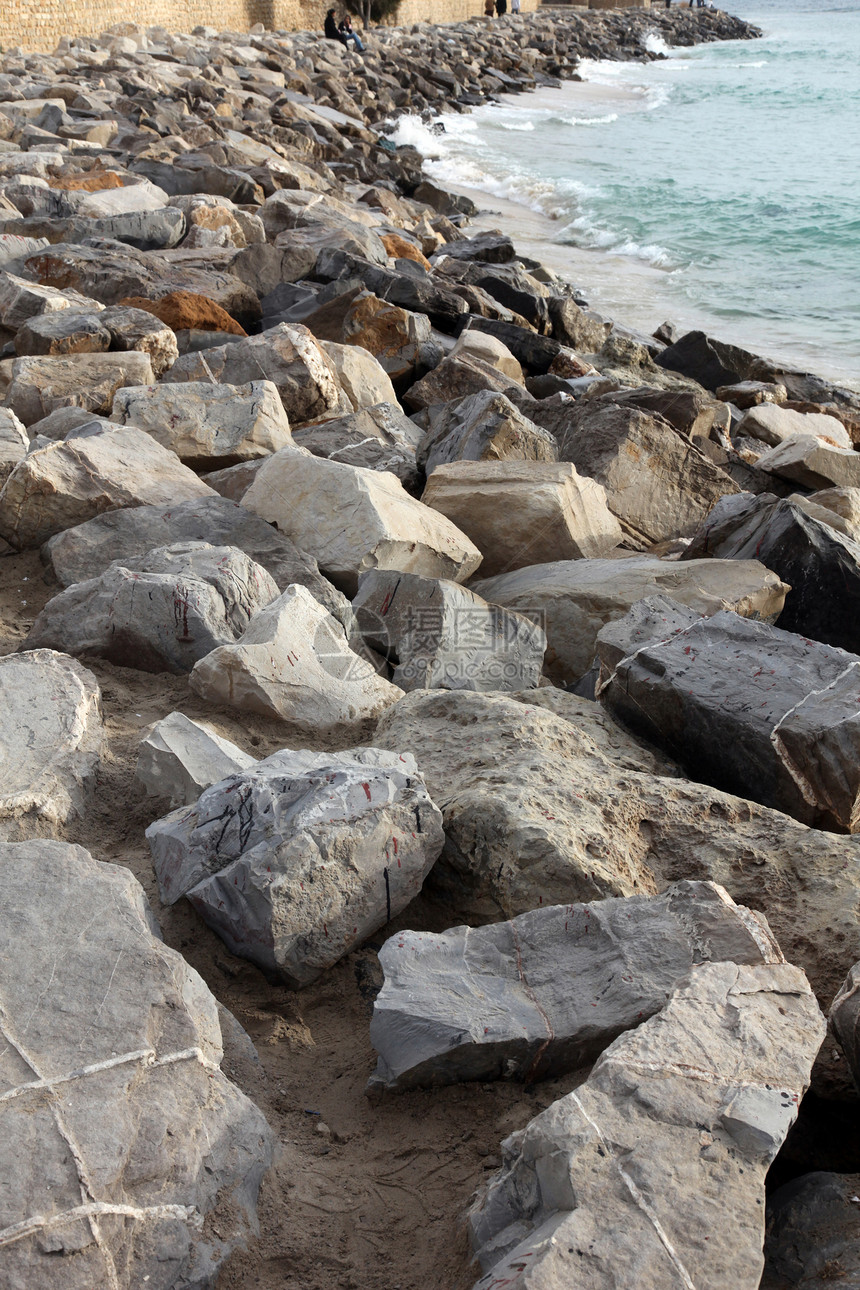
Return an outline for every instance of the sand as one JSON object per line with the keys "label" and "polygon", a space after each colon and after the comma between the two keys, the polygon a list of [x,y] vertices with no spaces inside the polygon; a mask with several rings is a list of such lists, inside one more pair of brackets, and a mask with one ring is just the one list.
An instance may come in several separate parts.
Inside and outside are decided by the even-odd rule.
{"label": "sand", "polygon": [[[223,1069],[257,1102],[274,1130],[278,1143],[275,1162],[260,1191],[260,1238],[227,1261],[217,1285],[224,1290],[467,1290],[480,1275],[471,1262],[462,1216],[480,1183],[500,1162],[499,1142],[583,1078],[582,1073],[527,1089],[517,1084],[463,1085],[434,1091],[367,1097],[363,1090],[376,1061],[367,1034],[373,999],[382,979],[376,951],[388,934],[406,927],[440,930],[458,921],[422,897],[363,948],[348,955],[317,984],[299,993],[269,983],[255,967],[231,954],[184,900],[167,909],[160,904],[144,830],[168,805],[145,796],[133,779],[137,745],[146,726],[175,710],[211,721],[223,735],[261,757],[284,747],[325,747],[286,724],[209,708],[190,692],[186,678],[119,668],[94,658],[82,658],[101,684],[106,744],[92,810],[66,834],[100,860],[128,866],[145,888],[167,941],[198,970],[220,1003],[231,1011],[253,1040],[260,1060],[252,1061],[236,1045],[228,1045]],[[37,612],[58,588],[46,584],[38,552],[0,555],[0,655],[19,649]]]}

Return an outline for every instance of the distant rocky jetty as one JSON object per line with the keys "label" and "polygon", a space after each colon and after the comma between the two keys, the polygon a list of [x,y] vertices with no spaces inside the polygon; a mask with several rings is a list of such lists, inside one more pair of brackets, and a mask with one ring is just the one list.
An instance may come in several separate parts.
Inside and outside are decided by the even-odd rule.
{"label": "distant rocky jetty", "polygon": [[[481,1286],[758,1287],[765,1261],[765,1176],[788,1138],[802,1183],[771,1208],[770,1266],[799,1268],[791,1232],[814,1227],[809,1266],[826,1239],[844,1262],[858,1257],[854,1211],[827,1169],[848,1169],[803,1099],[811,1081],[856,1121],[860,861],[860,396],[701,333],[640,335],[592,311],[570,284],[522,255],[502,229],[471,235],[472,202],[424,178],[419,154],[384,133],[399,113],[433,114],[574,77],[579,58],[655,58],[648,45],[755,37],[755,29],[716,10],[572,12],[371,32],[364,58],[319,34],[122,29],[0,62],[0,864],[0,1141],[6,1144],[0,1223],[0,1284],[24,1290],[214,1288],[237,1246],[257,1286],[453,1286],[471,1277],[453,1236],[466,1211]],[[499,1086],[556,1079],[559,1098],[495,1108],[480,1166],[468,1155],[478,1119],[448,1086],[476,1080],[487,1106]],[[363,1099],[372,1039],[380,1055],[371,1095],[418,1099],[393,1127]],[[261,1054],[211,991],[273,1027]],[[283,1250],[305,1199],[316,1215],[303,1254]],[[284,987],[330,1009],[318,1041]],[[427,1189],[450,1157],[461,1170],[428,1219]],[[413,1150],[415,1128],[442,1134],[440,1108],[454,1126],[444,1149]],[[412,1220],[393,1231],[387,1212],[401,1190],[417,1197]],[[376,1186],[367,1159],[387,1135],[394,1142]],[[315,1200],[330,1148],[339,1150],[325,1205]],[[324,1103],[360,1126],[337,1133],[319,1115]],[[270,1166],[279,1181],[257,1213],[258,1189]]]}

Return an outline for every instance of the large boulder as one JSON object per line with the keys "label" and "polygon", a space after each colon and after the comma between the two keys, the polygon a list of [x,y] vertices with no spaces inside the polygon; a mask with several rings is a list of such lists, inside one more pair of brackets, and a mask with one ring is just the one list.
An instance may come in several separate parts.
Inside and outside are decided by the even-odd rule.
{"label": "large boulder", "polygon": [[131,564],[156,547],[187,541],[237,547],[271,574],[281,592],[294,582],[306,586],[320,603],[351,632],[355,623],[348,599],[321,575],[316,561],[298,550],[292,542],[268,523],[236,504],[210,491],[206,496],[174,505],[149,505],[112,510],[52,537],[44,546],[41,555],[63,587],[99,576],[113,561]]}
{"label": "large boulder", "polygon": [[404,393],[403,402],[411,411],[417,411],[489,391],[498,392],[522,388],[522,382],[504,373],[477,355],[466,350],[445,358]]}
{"label": "large boulder", "polygon": [[49,650],[36,650],[0,658],[0,709],[4,715],[0,740],[0,838],[11,841],[37,836],[57,836],[66,824],[84,816],[95,785],[102,744],[101,696],[95,677],[72,658]]}
{"label": "large boulder", "polygon": [[329,415],[350,413],[354,408],[339,385],[330,361],[307,328],[299,324],[283,323],[259,335],[208,348],[203,352],[186,354],[177,361],[163,379],[168,382],[199,382],[212,381],[233,385],[243,385],[263,379],[273,382],[277,388],[291,424],[310,422]]}
{"label": "large boulder", "polygon": [[724,887],[737,902],[764,912],[785,954],[807,970],[819,996],[829,1004],[851,966],[860,959],[860,842],[854,838],[808,828],[782,813],[655,769],[652,752],[638,748],[629,735],[619,747],[606,714],[596,725],[597,706],[566,695],[589,713],[584,721],[575,709],[551,709],[541,700],[554,691],[537,690],[518,701],[510,696],[419,690],[404,696],[380,721],[374,740],[382,746],[408,748],[414,755],[433,799],[443,811],[447,844],[429,879],[433,893],[457,920],[472,924],[512,917],[540,906],[653,893],[682,878],[710,880]]}
{"label": "large boulder", "polygon": [[57,408],[76,406],[95,413],[109,413],[117,389],[127,386],[152,384],[155,378],[149,355],[133,350],[126,353],[77,353],[65,357],[37,356],[14,359],[11,383],[6,394],[6,403],[26,426],[30,426]]}
{"label": "large boulder", "polygon": [[383,402],[360,410],[350,415],[299,428],[293,437],[295,442],[316,456],[338,461],[348,465],[393,473],[406,487],[415,487],[418,477],[416,451],[423,434],[395,403]]}
{"label": "large boulder", "polygon": [[75,584],[53,597],[37,616],[26,642],[30,648],[59,648],[73,655],[93,654],[119,665],[152,672],[186,673],[217,646],[235,641],[246,629],[253,615],[280,595],[271,574],[238,549],[193,542],[156,548],[127,566],[117,561],[95,579]]}
{"label": "large boulder", "polygon": [[304,551],[314,556],[325,574],[348,595],[354,595],[360,574],[371,568],[391,568],[464,582],[477,568],[482,554],[469,538],[441,513],[409,496],[394,475],[318,458],[297,448],[282,450],[264,462],[241,502],[245,508],[276,525]]}
{"label": "large boulder", "polygon": [[96,312],[100,307],[98,303],[74,291],[61,291],[26,280],[4,270],[0,270],[0,325],[15,332],[31,319],[47,314],[65,311],[76,307],[87,306]]}
{"label": "large boulder", "polygon": [[396,394],[388,374],[370,351],[358,345],[346,345],[324,340],[319,342],[319,347],[328,360],[338,385],[350,406],[356,410],[382,403],[396,404]]}
{"label": "large boulder", "polygon": [[190,687],[205,700],[319,729],[332,728],[376,717],[400,698],[402,691],[377,674],[372,664],[349,649],[344,629],[304,587],[295,584],[254,617],[236,644],[219,646],[194,666]]}
{"label": "large boulder", "polygon": [[519,691],[538,686],[546,643],[542,630],[527,618],[490,605],[474,593],[455,583],[391,570],[371,570],[363,575],[353,603],[358,629],[367,645],[396,665],[392,681],[404,690],[442,688],[487,691]]}
{"label": "large boulder", "polygon": [[487,600],[518,612],[538,615],[547,636],[546,672],[555,684],[568,685],[577,682],[589,669],[594,658],[598,631],[606,624],[622,617],[641,599],[662,593],[702,614],[712,614],[727,608],[747,617],[773,622],[782,610],[788,588],[777,575],[753,558],[740,562],[701,559],[682,563],[642,555],[623,559],[560,561],[528,567],[474,582],[473,589]]}
{"label": "large boulder", "polygon": [[459,927],[438,934],[405,930],[388,939],[378,954],[386,979],[375,1001],[369,1036],[380,1057],[369,1086],[394,1089],[430,1086],[466,1080],[511,1079],[533,1082],[589,1065],[617,1036],[655,1014],[696,963],[705,961],[753,964],[784,962],[764,918],[734,903],[724,890],[712,883],[679,882],[658,897],[643,896],[540,908],[508,921],[479,928]]}
{"label": "large boulder", "polygon": [[306,985],[398,913],[416,896],[442,845],[441,813],[430,799],[411,755],[362,747],[349,752],[282,751],[208,788],[194,806],[174,812],[146,829],[163,902],[172,904],[184,894],[232,950],[295,988]]}
{"label": "large boulder", "polygon": [[852,488],[860,486],[860,455],[851,447],[838,447],[811,435],[796,435],[764,453],[756,463],[758,469],[809,488],[826,489],[831,486]]}
{"label": "large boulder", "polygon": [[491,577],[556,557],[573,560],[601,557],[622,541],[622,529],[608,507],[605,490],[592,479],[581,476],[569,462],[489,460],[485,461],[458,461],[436,467],[427,482],[421,501],[444,515],[468,535],[482,554],[481,573]]}
{"label": "large boulder", "polygon": [[804,823],[853,832],[860,828],[860,727],[857,698],[860,657],[725,611],[704,619],[688,610],[686,624],[669,629],[662,616],[648,641],[638,631],[625,657],[604,659],[598,691],[601,700],[619,720],[675,758],[695,778],[790,814]]}
{"label": "large boulder", "polygon": [[291,443],[289,422],[276,386],[266,379],[239,386],[207,382],[190,382],[178,385],[148,385],[119,390],[113,399],[111,419],[120,424],[130,424],[144,430],[165,447],[171,449],[187,465],[214,469],[266,456]]}
{"label": "large boulder", "polygon": [[837,418],[825,414],[803,413],[766,402],[749,408],[740,420],[735,430],[736,435],[759,440],[763,443],[773,447],[798,436],[810,436],[828,440],[838,447],[851,448],[852,444],[851,437]]}
{"label": "large boulder", "polygon": [[529,420],[504,394],[489,390],[443,405],[430,414],[430,427],[420,446],[418,454],[419,465],[430,475],[438,466],[461,460],[485,460],[494,461],[517,460],[552,462],[557,461],[557,446],[553,436]]}
{"label": "large boulder", "polygon": [[713,509],[682,556],[682,561],[693,560],[704,554],[735,560],[758,559],[790,586],[778,624],[781,628],[860,654],[860,543],[838,529],[839,515],[830,515],[822,508],[812,511],[809,503],[793,497],[781,500],[769,494],[746,494],[736,498],[727,498]]}
{"label": "large boulder", "polygon": [[16,465],[26,456],[29,445],[29,437],[24,427],[12,411],[7,408],[0,408],[0,490]]}
{"label": "large boulder", "polygon": [[0,941],[13,971],[4,972],[2,999],[8,1066],[0,1112],[3,1167],[3,1282],[12,1290],[49,1286],[62,1290],[101,1286],[132,1290],[145,1284],[165,1288],[213,1285],[224,1260],[256,1232],[256,1192],[272,1156],[273,1136],[259,1110],[220,1071],[223,1049],[217,1002],[197,972],[161,940],[141,886],[126,868],[96,861],[85,850],[55,841],[0,845],[3,901],[0,907]]}
{"label": "large boulder", "polygon": [[11,472],[0,494],[0,536],[17,549],[38,546],[54,535],[112,509],[147,504],[177,504],[215,494],[190,469],[143,431],[130,427],[115,427],[99,433],[90,433],[49,444],[30,452]]}
{"label": "large boulder", "polygon": [[204,723],[193,721],[180,712],[172,712],[149,729],[139,744],[134,778],[149,795],[169,799],[172,807],[192,805],[206,788],[230,775],[245,770],[258,760],[218,734]]}
{"label": "large boulder", "polygon": [[658,1290],[677,1285],[757,1290],[763,1268],[765,1176],[797,1114],[826,1026],[802,970],[785,964],[749,966],[725,962],[695,966],[659,1014],[616,1040],[602,1055],[584,1084],[553,1104],[503,1143],[503,1166],[468,1214],[472,1240],[485,1274],[474,1290],[505,1284],[513,1290],[564,1285],[619,1286]]}
{"label": "large boulder", "polygon": [[821,1290],[834,1283],[850,1290],[860,1283],[860,1234],[857,1221],[857,1198],[860,1193],[860,1175],[819,1171],[796,1177],[770,1194],[768,1201],[765,1251],[766,1265],[762,1286],[788,1287],[792,1290]]}
{"label": "large boulder", "polygon": [[414,380],[422,367],[425,353],[431,339],[431,324],[426,315],[409,311],[385,301],[360,287],[347,292],[320,306],[302,321],[317,339],[362,347],[375,357],[392,381],[399,382]]}
{"label": "large boulder", "polygon": [[[557,434],[560,460],[573,462],[581,473],[595,479],[605,487],[608,507],[618,518],[626,534],[635,541],[650,544],[693,533],[720,497],[740,491],[734,481],[661,417],[650,415],[640,409],[602,401],[590,406],[588,400],[581,409],[571,411],[564,430]],[[539,408],[534,418],[543,423]]]}

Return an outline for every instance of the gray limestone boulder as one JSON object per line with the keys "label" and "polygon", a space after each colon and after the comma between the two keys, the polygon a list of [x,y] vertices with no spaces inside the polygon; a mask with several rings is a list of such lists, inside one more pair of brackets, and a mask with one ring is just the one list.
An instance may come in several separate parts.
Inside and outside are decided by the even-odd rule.
{"label": "gray limestone boulder", "polygon": [[151,796],[168,798],[172,807],[192,805],[206,788],[232,774],[240,773],[258,761],[204,723],[193,721],[180,712],[173,712],[152,726],[140,742],[134,777]]}
{"label": "gray limestone boulder", "polygon": [[536,1081],[589,1065],[617,1036],[658,1012],[695,963],[727,961],[740,964],[780,963],[784,961],[763,916],[735,904],[725,891],[713,883],[680,882],[653,899],[642,896],[539,908],[512,920],[480,928],[458,927],[442,933],[403,931],[387,940],[379,954],[386,980],[375,1000],[369,1036],[380,1057],[369,1086],[397,1090],[471,1080],[506,1079]]}
{"label": "gray limestone boulder", "polygon": [[683,612],[678,605],[670,628],[658,618],[649,639],[642,639],[644,625],[639,614],[627,656],[618,659],[618,641],[612,639],[607,657],[597,636],[601,673],[597,689],[601,702],[624,724],[665,751],[697,779],[790,814],[803,823],[852,832],[860,828],[860,726],[857,697],[860,674],[860,657],[730,612],[702,618],[689,613],[686,624],[679,623]]}
{"label": "gray limestone boulder", "polygon": [[466,534],[482,554],[481,571],[488,578],[558,557],[572,561],[601,557],[622,542],[622,529],[609,507],[606,491],[596,481],[581,474],[568,462],[500,460],[459,461],[437,466],[428,479],[421,501],[441,513]]}
{"label": "gray limestone boulder", "polygon": [[0,490],[16,465],[26,456],[29,445],[29,437],[24,427],[12,411],[7,408],[0,408]]}
{"label": "gray limestone boulder", "polygon": [[76,307],[88,306],[91,311],[100,309],[98,303],[74,291],[58,290],[50,286],[44,286],[17,276],[5,270],[0,270],[0,324],[14,332],[29,320],[47,313],[63,311]]}
{"label": "gray limestone boulder", "polygon": [[291,425],[314,421],[327,416],[347,414],[353,411],[353,406],[339,384],[331,362],[308,329],[301,325],[283,323],[263,333],[207,349],[204,353],[190,353],[182,356],[165,376],[165,382],[215,382],[233,385],[244,385],[252,381],[267,380],[273,382],[277,388]]}
{"label": "gray limestone boulder", "polygon": [[473,582],[473,590],[492,603],[536,617],[546,632],[548,647],[545,665],[547,674],[556,685],[573,685],[589,671],[595,654],[598,633],[607,624],[623,618],[635,604],[647,597],[663,594],[705,616],[728,608],[746,617],[773,622],[782,611],[788,587],[762,563],[750,557],[745,562],[701,559],[682,563],[646,556],[634,556],[623,559],[567,560],[532,566]]}
{"label": "gray limestone boulder", "polygon": [[146,829],[163,901],[172,904],[184,894],[232,950],[296,989],[309,983],[403,909],[419,891],[442,846],[441,814],[429,797],[411,756],[372,747],[337,753],[282,751],[208,788],[194,806],[176,811]]}
{"label": "gray limestone boulder", "polygon": [[795,435],[761,455],[756,464],[758,469],[812,489],[826,489],[830,487],[860,487],[860,455],[851,447],[835,446],[825,440],[809,435]]}
{"label": "gray limestone boulder", "polygon": [[69,309],[43,313],[27,320],[17,331],[15,337],[15,351],[19,357],[37,355],[61,356],[70,354],[107,352],[111,346],[111,333],[102,322],[100,313],[93,310]]}
{"label": "gray limestone boulder", "polygon": [[829,1004],[853,964],[860,961],[860,843],[856,838],[812,829],[779,812],[678,777],[673,768],[656,766],[652,749],[640,749],[628,734],[620,742],[606,713],[597,725],[598,706],[568,695],[564,708],[542,702],[554,692],[542,689],[519,697],[442,691],[416,691],[406,695],[380,720],[374,740],[378,745],[410,749],[445,820],[446,844],[428,885],[455,920],[474,924],[517,916],[540,906],[655,893],[680,878],[710,880],[724,887],[737,902],[765,913],[784,952],[807,970],[819,996]]}
{"label": "gray limestone boulder", "polygon": [[111,349],[115,351],[138,351],[149,355],[155,379],[159,379],[173,364],[179,356],[177,341],[173,329],[149,312],[138,308],[117,305],[105,309],[99,316],[100,323],[109,331],[111,339]]}
{"label": "gray limestone boulder", "polygon": [[205,700],[318,729],[329,729],[376,717],[400,698],[402,691],[377,674],[373,664],[350,648],[343,628],[303,586],[292,585],[279,597],[255,615],[235,644],[219,646],[195,665],[191,678],[191,688]]}
{"label": "gray limestone boulder", "polygon": [[828,440],[838,447],[851,448],[853,442],[839,419],[824,414],[804,413],[778,406],[773,402],[761,402],[756,406],[748,407],[735,430],[736,435],[756,439],[772,447],[799,436],[811,436]]}
{"label": "gray limestone boulder", "polygon": [[430,427],[421,444],[418,454],[419,463],[429,476],[439,465],[461,460],[488,461],[519,460],[553,462],[557,461],[557,444],[552,435],[529,420],[504,394],[493,391],[487,391],[444,405],[430,412]]}
{"label": "gray limestone boulder", "polygon": [[114,560],[130,565],[156,547],[187,541],[237,547],[269,572],[282,592],[294,582],[304,586],[351,634],[355,621],[348,599],[320,574],[316,560],[297,549],[290,539],[246,509],[209,491],[204,496],[175,504],[128,506],[107,512],[50,538],[41,554],[63,587],[99,576]]}
{"label": "gray limestone boulder", "polygon": [[757,1290],[764,1265],[764,1176],[794,1121],[825,1031],[824,1021],[803,972],[786,964],[751,966],[725,962],[696,966],[674,992],[661,1013],[616,1040],[599,1059],[585,1083],[555,1103],[503,1143],[503,1166],[468,1214],[470,1234],[484,1273],[474,1290],[505,1284],[513,1290],[574,1284],[594,1290],[610,1285],[662,1290],[671,1285]]}
{"label": "gray limestone boulder", "polygon": [[388,570],[372,570],[363,575],[353,605],[359,632],[368,646],[395,664],[393,682],[404,690],[441,688],[486,691],[516,691],[538,687],[547,640],[540,627],[525,617],[488,604],[477,595],[456,583]]}
{"label": "gray limestone boulder", "polygon": [[316,558],[323,573],[348,595],[354,595],[360,575],[370,568],[389,568],[464,582],[478,567],[482,556],[477,546],[444,515],[407,494],[399,480],[388,472],[370,470],[316,457],[298,447],[283,449],[264,462],[242,501],[244,507],[278,527],[302,550]]}
{"label": "gray limestone boulder", "polygon": [[245,631],[253,615],[280,595],[272,576],[239,549],[189,542],[156,548],[127,567],[117,561],[95,579],[72,585],[51,599],[37,617],[25,643],[31,648],[61,648],[73,655],[90,654],[103,657],[116,664],[152,672],[187,673],[217,646],[235,641]]}
{"label": "gray limestone boulder", "polygon": [[0,839],[7,841],[60,834],[65,824],[84,816],[94,790],[102,746],[101,695],[94,676],[68,655],[39,649],[0,658],[0,709],[4,716],[0,733]]}
{"label": "gray limestone boulder", "polygon": [[27,427],[58,408],[73,405],[94,413],[109,413],[116,390],[126,386],[151,384],[155,378],[149,355],[133,350],[127,353],[77,353],[66,356],[39,356],[16,358],[13,364],[11,382],[4,401]]}
{"label": "gray limestone boulder", "polygon": [[119,426],[96,433],[88,433],[34,449],[12,470],[0,494],[0,536],[17,549],[39,546],[50,537],[112,509],[147,504],[177,504],[215,494],[188,468],[141,429]]}
{"label": "gray limestone boulder", "polygon": [[49,840],[0,845],[3,900],[0,910],[0,939],[14,970],[3,975],[2,1006],[5,1047],[0,1126],[3,1156],[3,1283],[12,1290],[51,1285],[59,1290],[104,1286],[133,1290],[144,1285],[171,1289],[213,1286],[224,1259],[257,1232],[256,1203],[260,1181],[272,1158],[273,1136],[258,1108],[221,1073],[222,1042],[217,1003],[200,976],[161,939],[141,886],[126,868],[96,861],[84,849]]}
{"label": "gray limestone boulder", "polygon": [[290,425],[276,386],[269,380],[238,386],[208,382],[190,382],[176,385],[160,384],[128,388],[118,391],[113,400],[111,419],[120,424],[133,425],[146,432],[192,467],[214,469],[268,456],[291,442]]}
{"label": "gray limestone boulder", "polygon": [[416,459],[416,451],[423,434],[395,403],[383,402],[360,410],[350,415],[320,422],[298,429],[293,436],[295,443],[317,456],[358,467],[393,473],[406,488],[415,488],[418,482],[419,470]]}

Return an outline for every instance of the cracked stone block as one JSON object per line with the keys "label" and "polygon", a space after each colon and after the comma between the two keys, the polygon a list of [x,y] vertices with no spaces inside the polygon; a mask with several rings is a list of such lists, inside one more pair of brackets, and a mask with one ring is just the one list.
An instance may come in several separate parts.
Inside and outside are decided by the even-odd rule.
{"label": "cracked stone block", "polygon": [[763,916],[734,903],[723,888],[712,883],[681,881],[654,899],[641,896],[539,908],[510,921],[479,928],[460,927],[438,934],[405,930],[390,937],[379,953],[386,980],[375,1002],[369,1035],[380,1057],[369,1087],[399,1089],[431,1086],[466,1080],[549,1078],[591,1063],[618,1035],[658,1012],[695,963],[725,960],[738,963],[777,963],[785,961]]}
{"label": "cracked stone block", "polygon": [[69,656],[43,648],[0,658],[0,711],[4,715],[0,732],[0,839],[11,841],[42,835],[57,835],[69,821],[83,816],[90,802],[99,765],[103,734],[99,688],[93,675]]}
{"label": "cracked stone block", "polygon": [[171,1290],[214,1285],[223,1260],[257,1231],[256,1200],[261,1178],[271,1160],[273,1137],[260,1111],[221,1073],[222,1042],[217,1003],[198,974],[162,941],[142,888],[126,868],[95,861],[82,847],[44,840],[0,845],[0,942],[15,971],[4,973],[0,996],[4,1048],[0,1057],[0,1256],[5,1290],[111,1288]]}
{"label": "cracked stone block", "polygon": [[653,625],[660,634],[631,642],[636,648],[619,661],[614,645],[602,670],[596,693],[616,718],[684,766],[697,779],[790,814],[803,823],[854,833],[860,824],[860,656],[724,611],[665,633],[659,620]]}
{"label": "cracked stone block", "polygon": [[201,722],[194,721],[179,712],[173,712],[152,726],[140,742],[135,772],[135,778],[149,795],[169,798],[172,807],[192,805],[206,788],[230,775],[248,768],[257,760]]}
{"label": "cracked stone block", "polygon": [[750,966],[724,962],[694,966],[660,1013],[613,1041],[580,1087],[560,1099],[502,1144],[503,1164],[467,1215],[471,1238],[484,1272],[474,1290],[503,1286],[516,1290],[569,1286],[600,1290],[609,1285],[655,1290],[678,1286],[703,1290],[757,1290],[764,1265],[764,1185],[767,1172],[797,1114],[826,1025],[802,971],[787,964]]}
{"label": "cracked stone block", "polygon": [[208,788],[194,806],[173,812],[149,827],[147,833],[162,900],[171,905],[184,894],[230,949],[296,989],[306,985],[402,910],[416,895],[443,845],[441,814],[430,798],[412,757],[375,748],[361,748],[337,754],[284,750]]}

